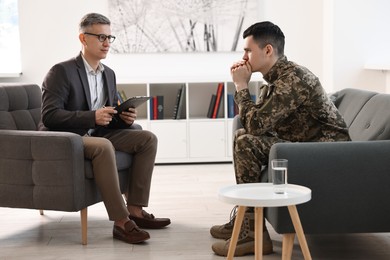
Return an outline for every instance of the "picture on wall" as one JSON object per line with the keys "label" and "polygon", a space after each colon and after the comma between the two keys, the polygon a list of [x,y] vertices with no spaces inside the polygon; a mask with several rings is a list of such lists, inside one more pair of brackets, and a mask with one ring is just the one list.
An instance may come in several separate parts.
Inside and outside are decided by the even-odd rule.
{"label": "picture on wall", "polygon": [[109,0],[109,14],[112,24],[112,34],[116,36],[116,41],[111,47],[111,52],[120,54],[131,53],[175,53],[182,52],[186,53],[195,52],[226,52],[242,50],[242,32],[249,26],[258,20],[258,0],[146,0]]}

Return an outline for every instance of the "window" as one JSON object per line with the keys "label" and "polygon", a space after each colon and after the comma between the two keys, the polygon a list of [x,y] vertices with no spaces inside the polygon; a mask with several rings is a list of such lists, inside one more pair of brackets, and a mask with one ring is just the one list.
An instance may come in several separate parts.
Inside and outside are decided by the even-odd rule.
{"label": "window", "polygon": [[0,77],[12,77],[19,76],[21,73],[20,40],[19,31],[19,25],[17,0],[0,0],[0,64]]}

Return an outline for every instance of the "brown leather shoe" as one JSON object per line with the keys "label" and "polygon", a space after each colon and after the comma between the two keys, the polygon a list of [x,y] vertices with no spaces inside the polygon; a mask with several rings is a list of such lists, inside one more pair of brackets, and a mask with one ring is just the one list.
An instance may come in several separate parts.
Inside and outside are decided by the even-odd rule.
{"label": "brown leather shoe", "polygon": [[127,243],[134,244],[143,242],[149,239],[150,237],[149,233],[143,230],[139,229],[135,223],[131,220],[125,223],[125,230],[115,225],[114,224],[113,231],[113,237],[116,239],[121,240]]}
{"label": "brown leather shoe", "polygon": [[130,215],[129,218],[135,222],[138,226],[142,228],[153,229],[159,229],[164,227],[170,224],[171,222],[169,218],[155,218],[153,214],[150,214],[148,213],[144,210],[142,210],[142,214],[143,216],[142,218],[133,216]]}

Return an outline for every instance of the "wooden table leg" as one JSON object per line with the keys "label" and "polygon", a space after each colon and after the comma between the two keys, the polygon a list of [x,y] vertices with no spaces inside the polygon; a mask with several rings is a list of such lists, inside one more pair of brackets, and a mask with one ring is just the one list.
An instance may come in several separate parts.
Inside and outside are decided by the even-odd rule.
{"label": "wooden table leg", "polygon": [[293,246],[295,235],[295,233],[285,233],[287,234],[283,234],[282,249],[282,260],[290,260],[292,256]]}
{"label": "wooden table leg", "polygon": [[256,206],[255,211],[255,259],[257,260],[261,260],[262,258],[263,252],[263,208],[261,207],[257,208]]}
{"label": "wooden table leg", "polygon": [[236,216],[233,230],[232,235],[230,242],[229,247],[227,258],[228,260],[232,260],[234,256],[234,251],[235,253],[236,246],[238,239],[239,234],[241,229],[242,222],[245,214],[246,208],[245,206],[239,206],[237,212]]}
{"label": "wooden table leg", "polygon": [[297,210],[295,205],[290,205],[292,206],[288,206],[288,209],[294,226],[302,252],[305,260],[310,260],[312,259],[310,253],[305,237],[304,233],[300,220]]}

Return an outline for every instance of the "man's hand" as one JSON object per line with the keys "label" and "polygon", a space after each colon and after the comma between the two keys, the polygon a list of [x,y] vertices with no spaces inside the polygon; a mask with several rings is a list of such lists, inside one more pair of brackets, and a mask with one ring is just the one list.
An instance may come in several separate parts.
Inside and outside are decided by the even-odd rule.
{"label": "man's hand", "polygon": [[131,125],[133,124],[137,116],[137,112],[135,108],[129,108],[128,111],[123,111],[119,116],[126,124]]}
{"label": "man's hand", "polygon": [[237,91],[248,88],[248,84],[250,80],[252,72],[252,70],[251,66],[248,61],[243,60],[233,64],[230,69],[232,79]]}
{"label": "man's hand", "polygon": [[117,111],[113,108],[115,107],[103,107],[101,108],[96,110],[95,113],[95,121],[96,125],[105,126],[107,126],[112,120],[113,115],[117,113]]}

